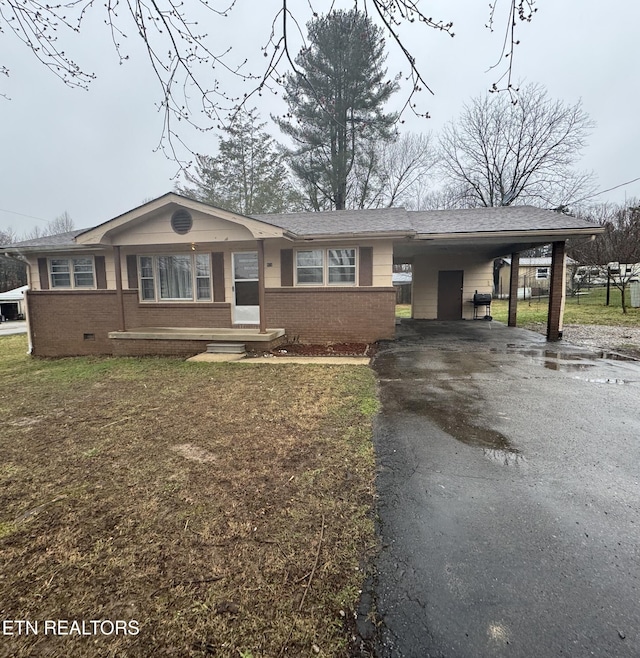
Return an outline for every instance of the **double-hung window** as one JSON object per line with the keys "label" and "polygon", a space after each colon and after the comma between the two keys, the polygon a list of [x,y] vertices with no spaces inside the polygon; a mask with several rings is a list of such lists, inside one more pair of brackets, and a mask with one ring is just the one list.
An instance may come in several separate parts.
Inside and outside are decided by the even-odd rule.
{"label": "double-hung window", "polygon": [[49,259],[49,273],[52,288],[92,288],[95,286],[94,269],[94,262],[92,257],[78,257],[74,258],[53,258]]}
{"label": "double-hung window", "polygon": [[547,267],[538,267],[536,271],[536,279],[539,280],[545,280],[549,278],[549,268]]}
{"label": "double-hung window", "polygon": [[296,281],[298,285],[315,285],[319,286],[330,285],[348,285],[356,283],[356,248],[346,248],[340,249],[330,248],[328,249],[320,249],[298,250],[296,254]]}
{"label": "double-hung window", "polygon": [[139,256],[140,294],[142,301],[211,301],[211,263],[209,254],[175,254],[167,255]]}

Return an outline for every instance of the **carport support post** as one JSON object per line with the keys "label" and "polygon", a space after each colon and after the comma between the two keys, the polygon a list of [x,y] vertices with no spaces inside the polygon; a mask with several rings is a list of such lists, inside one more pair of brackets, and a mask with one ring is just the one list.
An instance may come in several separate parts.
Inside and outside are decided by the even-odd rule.
{"label": "carport support post", "polygon": [[511,256],[511,265],[510,276],[509,293],[508,316],[508,326],[513,327],[517,326],[517,313],[518,291],[519,269],[519,253],[513,253]]}
{"label": "carport support post", "polygon": [[547,341],[559,341],[562,337],[562,320],[564,308],[565,294],[565,241],[560,241],[552,243],[552,254],[551,277],[549,293],[548,321],[547,326]]}

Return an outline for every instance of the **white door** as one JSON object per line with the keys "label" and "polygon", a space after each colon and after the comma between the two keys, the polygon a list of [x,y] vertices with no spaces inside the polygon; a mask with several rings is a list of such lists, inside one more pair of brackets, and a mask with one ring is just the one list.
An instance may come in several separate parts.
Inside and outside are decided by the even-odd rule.
{"label": "white door", "polygon": [[233,291],[234,307],[233,320],[235,324],[259,324],[259,295],[258,272],[258,252],[239,252],[233,254]]}

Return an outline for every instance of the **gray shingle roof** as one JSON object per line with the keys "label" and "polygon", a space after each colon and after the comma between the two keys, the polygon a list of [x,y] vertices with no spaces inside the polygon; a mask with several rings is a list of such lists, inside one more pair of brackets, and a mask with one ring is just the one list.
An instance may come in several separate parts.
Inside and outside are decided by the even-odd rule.
{"label": "gray shingle roof", "polygon": [[596,225],[581,219],[529,206],[511,206],[505,207],[420,211],[407,211],[403,208],[391,208],[371,210],[336,211],[271,215],[255,215],[255,219],[276,225],[301,237],[331,234],[339,235],[344,234],[402,232],[412,234],[468,233],[481,232],[582,229],[594,228]]}
{"label": "gray shingle roof", "polygon": [[37,238],[16,243],[9,246],[18,248],[23,247],[36,247],[41,246],[45,247],[69,245],[74,244],[74,238],[81,233],[85,232],[88,229],[80,229],[54,235]]}
{"label": "gray shingle roof", "polygon": [[597,227],[597,225],[582,219],[563,214],[528,206],[510,206],[453,210],[419,211],[409,212],[414,230],[420,234],[456,233],[542,230],[548,231],[572,229],[587,229]]}
{"label": "gray shingle roof", "polygon": [[382,208],[384,209],[349,210],[278,214],[252,215],[253,218],[279,227],[297,235],[306,236],[333,234],[338,235],[349,233],[369,233],[412,232],[411,222],[405,208]]}
{"label": "gray shingle roof", "polygon": [[[342,236],[346,235],[403,233],[407,235],[424,234],[444,234],[536,230],[547,231],[598,228],[598,225],[570,216],[528,206],[511,206],[505,207],[423,211],[408,211],[403,208],[331,211],[312,213],[300,213],[253,215],[252,218],[281,228],[300,238],[330,235]],[[80,229],[61,234],[24,241],[16,244],[11,247],[55,247],[76,244],[74,238],[88,229]]]}

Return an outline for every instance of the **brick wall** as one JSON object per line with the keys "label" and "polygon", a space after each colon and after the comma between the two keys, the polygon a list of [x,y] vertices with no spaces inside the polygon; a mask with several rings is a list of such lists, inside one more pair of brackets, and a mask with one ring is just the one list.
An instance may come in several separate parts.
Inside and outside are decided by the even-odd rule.
{"label": "brick wall", "polygon": [[372,342],[382,339],[393,339],[395,332],[395,290],[391,288],[330,289],[326,288],[310,288],[266,289],[265,294],[265,304],[267,327],[284,327],[289,339],[297,338],[304,343],[349,342]]}
{"label": "brick wall", "polygon": [[207,344],[211,342],[210,340],[177,340],[115,339],[111,341],[112,347],[112,352],[114,356],[150,356],[154,355],[188,357],[205,352],[207,348]]}
{"label": "brick wall", "polygon": [[227,303],[214,303],[144,304],[139,302],[138,291],[124,291],[125,323],[127,329],[143,327],[211,327],[228,328],[232,326],[231,315],[231,305]]}
{"label": "brick wall", "polygon": [[[142,343],[154,343],[133,347],[134,341],[123,341],[128,345],[113,345],[118,342],[108,339],[108,333],[119,329],[119,313],[116,291],[28,291],[29,317],[34,349],[33,354],[37,356],[50,357],[109,354],[163,354],[192,355],[204,350],[194,341],[184,341],[185,345],[176,345],[174,349],[167,341],[138,341]],[[137,291],[124,291],[125,328],[161,326],[170,327],[231,327],[231,311],[230,304],[141,305],[138,301]]]}
{"label": "brick wall", "polygon": [[29,322],[33,343],[33,355],[47,357],[106,354],[111,354],[111,341],[107,338],[108,332],[119,329],[116,291],[94,291],[80,291],[50,292],[28,291],[27,296],[28,302]]}
{"label": "brick wall", "polygon": [[[107,354],[128,355],[166,354],[189,356],[206,350],[206,341],[110,340],[107,333],[120,329],[116,291],[28,291],[29,318],[35,355],[46,357]],[[285,328],[289,339],[297,338],[306,343],[341,342],[371,342],[395,337],[395,292],[393,288],[342,289],[312,288],[306,289],[292,288],[288,289],[268,289],[264,298],[268,326]],[[231,309],[229,304],[146,305],[138,304],[137,293],[124,291],[126,328],[161,326],[172,327],[231,327]]]}

